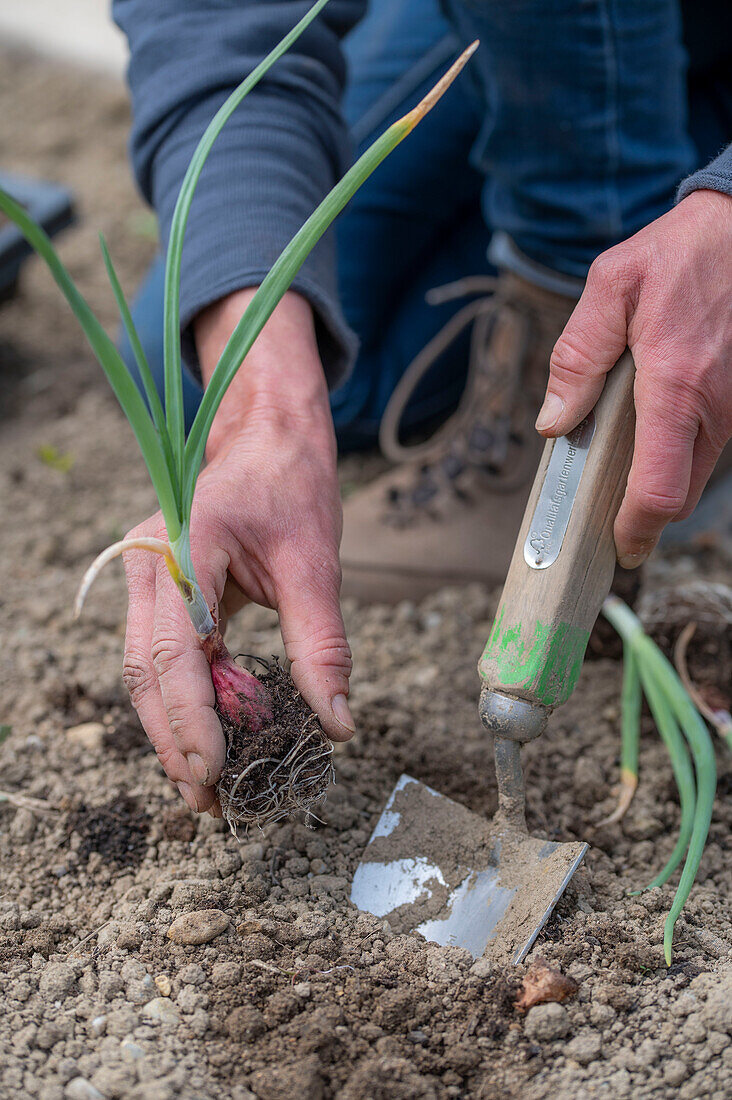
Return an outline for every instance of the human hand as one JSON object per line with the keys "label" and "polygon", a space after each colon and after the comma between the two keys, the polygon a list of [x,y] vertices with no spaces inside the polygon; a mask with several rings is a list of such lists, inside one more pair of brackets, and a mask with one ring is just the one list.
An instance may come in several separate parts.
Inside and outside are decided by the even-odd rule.
{"label": "human hand", "polygon": [[[310,306],[295,293],[286,295],[255,345],[223,401],[209,438],[208,463],[197,484],[191,524],[191,550],[197,578],[209,605],[218,606],[223,629],[228,615],[249,600],[277,610],[294,681],[332,739],[347,740],[354,728],[347,701],[351,660],[339,604],[340,572],[338,557],[341,523],[334,436],[325,381],[318,357]],[[159,558],[138,550],[125,554],[129,604],[123,673],[133,704],[167,774],[192,810],[220,813],[214,788],[225,761],[225,742],[214,708],[215,697],[209,666],[175,586]],[[205,382],[209,379],[218,356],[253,292],[238,291],[200,316],[196,334]],[[130,534],[167,537],[159,513]]]}
{"label": "human hand", "polygon": [[667,522],[686,518],[693,510],[723,448],[732,433],[732,311],[729,304],[732,285],[732,197],[713,191],[699,190],[625,242],[600,255],[590,268],[585,290],[552,354],[546,398],[535,427],[546,437],[562,436],[573,429],[594,406],[603,388],[605,376],[628,345],[636,365],[635,387],[636,427],[634,453],[625,495],[615,523],[614,534],[619,563],[626,568],[636,568],[650,554]]}

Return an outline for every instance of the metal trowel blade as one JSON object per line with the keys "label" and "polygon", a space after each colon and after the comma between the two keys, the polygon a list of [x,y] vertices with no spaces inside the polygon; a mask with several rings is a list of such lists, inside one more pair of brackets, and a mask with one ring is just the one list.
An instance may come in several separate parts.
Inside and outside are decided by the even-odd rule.
{"label": "metal trowel blade", "polygon": [[528,953],[589,847],[583,843],[559,843],[542,840],[484,819],[404,773],[398,781],[368,843],[352,882],[351,901],[359,908],[388,921],[395,932],[417,931],[434,943],[466,948],[476,958],[484,956],[497,963],[520,963]]}

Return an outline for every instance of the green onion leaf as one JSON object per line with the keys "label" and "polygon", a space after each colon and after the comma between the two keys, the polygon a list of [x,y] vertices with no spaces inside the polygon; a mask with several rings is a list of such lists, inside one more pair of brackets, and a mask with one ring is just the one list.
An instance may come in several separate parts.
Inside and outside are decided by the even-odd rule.
{"label": "green onion leaf", "polygon": [[435,86],[413,110],[390,126],[355,163],[324,199],[285,248],[261,283],[226,345],[203,396],[186,444],[183,482],[184,516],[189,516],[196,481],[213,420],[225,393],[254,342],[314,246],[372,172],[414,128],[448,88],[477,47],[476,42],[465,50]]}
{"label": "green onion leaf", "polygon": [[140,375],[152,418],[161,440],[172,481],[175,485],[177,477],[163,409],[153,376],[123,292],[104,237],[100,233],[100,245],[107,273]]}
{"label": "green onion leaf", "polygon": [[45,232],[10,195],[0,188],[0,209],[16,224],[30,244],[46,263],[79,322],[94,353],[106,375],[137,439],[156,491],[170,537],[180,532],[179,510],[173,485],[171,481],[162,444],[145,403],[115,346],[76,287]]}
{"label": "green onion leaf", "polygon": [[168,245],[165,276],[164,353],[165,399],[166,418],[179,478],[183,482],[185,433],[180,342],[180,279],[184,234],[192,201],[200,174],[216,138],[228,119],[247,94],[261,79],[276,60],[282,56],[313,21],[329,0],[319,0],[225,101],[208,126],[188,166],[175,207]]}

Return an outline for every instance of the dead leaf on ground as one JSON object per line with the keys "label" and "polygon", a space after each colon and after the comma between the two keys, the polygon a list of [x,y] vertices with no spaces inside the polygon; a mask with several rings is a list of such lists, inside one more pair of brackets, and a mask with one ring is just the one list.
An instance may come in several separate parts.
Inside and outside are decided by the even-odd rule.
{"label": "dead leaf on ground", "polygon": [[577,982],[550,966],[544,958],[537,958],[532,964],[523,979],[521,989],[515,1003],[516,1008],[522,1011],[527,1011],[535,1005],[547,1002],[561,1002],[575,995],[578,991],[579,987]]}

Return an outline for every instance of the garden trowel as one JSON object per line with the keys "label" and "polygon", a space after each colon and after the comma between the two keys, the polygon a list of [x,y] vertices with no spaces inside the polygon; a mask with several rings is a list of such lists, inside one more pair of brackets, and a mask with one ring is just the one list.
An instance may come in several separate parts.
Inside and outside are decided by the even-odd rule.
{"label": "garden trowel", "polygon": [[596,408],[569,435],[547,442],[523,520],[495,621],[478,667],[483,686],[479,710],[484,727],[493,735],[499,806],[493,820],[484,819],[409,776],[402,774],[375,828],[352,882],[351,901],[360,908],[388,920],[394,932],[419,931],[429,941],[466,948],[477,958],[484,955],[497,962],[522,962],[588,849],[584,842],[559,843],[529,836],[526,825],[520,746],[543,733],[549,714],[568,699],[576,685],[591,630],[611,582],[616,558],[612,527],[627,483],[634,431],[633,391],[634,365],[628,351],[610,372]]}

